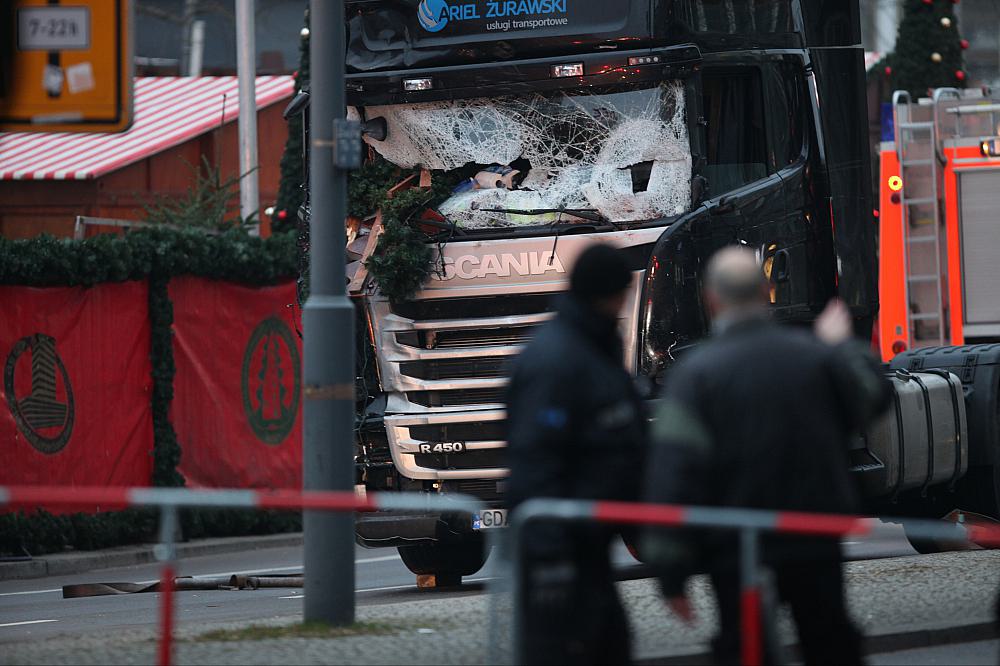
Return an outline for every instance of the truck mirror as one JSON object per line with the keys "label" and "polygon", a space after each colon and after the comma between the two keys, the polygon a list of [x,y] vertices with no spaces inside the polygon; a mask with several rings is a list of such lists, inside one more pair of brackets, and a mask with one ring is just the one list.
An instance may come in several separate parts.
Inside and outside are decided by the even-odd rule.
{"label": "truck mirror", "polygon": [[386,118],[380,116],[365,121],[362,128],[363,135],[367,136],[376,141],[386,141],[388,131]]}

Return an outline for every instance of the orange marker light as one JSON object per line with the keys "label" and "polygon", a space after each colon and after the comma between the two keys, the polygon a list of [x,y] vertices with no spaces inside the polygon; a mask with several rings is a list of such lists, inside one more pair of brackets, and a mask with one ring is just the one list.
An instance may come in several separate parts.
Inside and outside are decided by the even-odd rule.
{"label": "orange marker light", "polygon": [[903,182],[901,176],[891,176],[888,180],[888,186],[891,191],[896,192],[900,191],[903,186]]}

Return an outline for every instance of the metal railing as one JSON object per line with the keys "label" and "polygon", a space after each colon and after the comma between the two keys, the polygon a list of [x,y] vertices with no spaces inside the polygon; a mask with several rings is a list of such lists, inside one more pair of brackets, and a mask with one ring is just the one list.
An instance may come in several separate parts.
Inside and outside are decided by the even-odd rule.
{"label": "metal railing", "polygon": [[178,522],[178,511],[183,508],[239,508],[293,510],[317,510],[341,512],[370,512],[382,510],[405,511],[439,510],[449,512],[474,514],[484,508],[483,503],[473,497],[455,494],[444,496],[419,493],[372,493],[362,497],[351,491],[295,491],[287,490],[265,491],[233,489],[212,489],[36,486],[0,486],[0,506],[19,507],[71,508],[100,506],[102,510],[136,507],[158,508],[160,513],[159,542],[153,552],[162,565],[158,589],[161,595],[159,616],[160,640],[157,650],[157,663],[161,666],[172,664],[174,617],[174,580],[176,557],[175,540]]}
{"label": "metal railing", "polygon": [[521,633],[524,600],[519,598],[523,590],[521,582],[524,573],[521,548],[525,526],[540,520],[584,521],[622,525],[709,528],[736,530],[739,534],[739,557],[741,636],[741,663],[752,666],[763,663],[764,631],[762,608],[760,545],[761,531],[799,535],[835,537],[871,535],[879,521],[904,524],[908,537],[949,542],[974,542],[981,545],[1000,546],[1000,526],[964,525],[949,522],[903,518],[878,518],[845,515],[732,508],[666,505],[607,501],[593,501],[537,498],[529,500],[517,508],[510,517],[509,549],[514,600],[513,607],[514,663],[525,663],[524,642]]}
{"label": "metal railing", "polygon": [[[871,535],[877,522],[873,517],[731,508],[646,504],[642,503],[534,498],[525,502],[512,513],[506,547],[506,564],[510,565],[510,576],[496,576],[489,584],[491,616],[497,612],[496,598],[509,580],[513,582],[513,663],[524,663],[521,615],[524,609],[521,581],[524,564],[520,558],[525,526],[540,520],[583,521],[623,525],[711,528],[738,530],[740,537],[741,620],[741,661],[745,664],[763,663],[763,621],[761,607],[761,568],[759,543],[762,532],[834,537]],[[179,509],[196,507],[365,512],[384,510],[416,511],[429,510],[474,514],[486,508],[478,499],[461,495],[440,496],[417,493],[372,493],[362,497],[352,492],[318,491],[99,487],[0,486],[0,506],[62,508],[101,506],[102,510],[130,507],[152,507],[160,510],[159,542],[154,553],[162,565],[160,580],[160,642],[158,648],[158,663],[164,666],[172,662],[174,607],[175,538]],[[883,522],[904,523],[908,537],[951,542],[974,542],[981,545],[1000,546],[1000,526],[962,525],[947,522],[901,518],[879,518]],[[489,663],[499,662],[495,634],[490,634]]]}

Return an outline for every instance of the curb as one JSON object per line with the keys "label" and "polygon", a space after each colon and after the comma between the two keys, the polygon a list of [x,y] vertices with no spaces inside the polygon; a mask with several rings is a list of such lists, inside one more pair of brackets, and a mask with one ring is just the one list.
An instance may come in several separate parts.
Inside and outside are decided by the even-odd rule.
{"label": "curb", "polygon": [[[0,563],[0,581],[37,578],[48,576],[76,574],[99,569],[128,566],[155,562],[155,544],[140,545],[96,551],[54,554],[42,556],[25,561]],[[177,557],[182,558],[273,548],[300,546],[303,542],[302,532],[246,537],[234,537],[197,540],[176,545]]]}
{"label": "curb", "polygon": [[[1000,623],[991,622],[926,629],[864,636],[863,647],[864,655],[873,655],[959,643],[966,643],[1000,638]],[[715,663],[710,653],[699,650],[662,656],[637,659],[633,663],[648,666],[672,666],[689,665],[693,666],[710,665]],[[798,645],[785,645],[786,650],[798,652]]]}

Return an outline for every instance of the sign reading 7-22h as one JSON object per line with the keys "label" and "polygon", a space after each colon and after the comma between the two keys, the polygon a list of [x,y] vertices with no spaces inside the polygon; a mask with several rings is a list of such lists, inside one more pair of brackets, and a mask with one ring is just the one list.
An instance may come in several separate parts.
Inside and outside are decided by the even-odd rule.
{"label": "sign reading 7-22h", "polygon": [[0,131],[54,131],[113,132],[126,130],[132,122],[132,0],[0,0]]}

